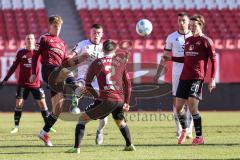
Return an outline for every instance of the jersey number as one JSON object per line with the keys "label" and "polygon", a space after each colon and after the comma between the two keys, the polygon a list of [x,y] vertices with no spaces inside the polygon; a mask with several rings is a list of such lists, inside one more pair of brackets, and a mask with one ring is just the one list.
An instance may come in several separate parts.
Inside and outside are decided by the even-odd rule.
{"label": "jersey number", "polygon": [[115,84],[115,82],[111,80],[111,77],[115,75],[115,67],[110,65],[106,65],[108,66],[105,66],[105,71],[109,72],[108,74],[107,72],[106,79],[106,83],[107,85],[111,85]]}

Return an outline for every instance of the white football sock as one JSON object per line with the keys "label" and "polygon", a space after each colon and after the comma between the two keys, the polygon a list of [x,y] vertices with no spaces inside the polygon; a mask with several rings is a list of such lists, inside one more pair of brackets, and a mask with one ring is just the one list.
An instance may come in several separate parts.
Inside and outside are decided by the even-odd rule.
{"label": "white football sock", "polygon": [[104,119],[100,119],[99,121],[99,125],[97,129],[99,132],[102,132],[108,121],[108,119],[106,116]]}

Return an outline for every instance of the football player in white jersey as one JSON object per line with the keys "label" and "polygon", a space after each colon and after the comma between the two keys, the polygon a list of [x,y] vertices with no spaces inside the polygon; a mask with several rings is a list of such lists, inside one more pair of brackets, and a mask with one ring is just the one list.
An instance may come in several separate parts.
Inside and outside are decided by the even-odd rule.
{"label": "football player in white jersey", "polygon": [[[95,59],[103,57],[103,53],[102,49],[103,45],[101,41],[103,34],[103,29],[102,25],[98,24],[94,24],[91,26],[90,33],[90,39],[84,40],[79,42],[73,49],[71,54],[74,56],[78,56],[79,58],[80,59],[82,55],[88,54],[91,58],[91,60],[88,59],[87,61],[79,66],[78,65],[77,72],[77,81],[83,84],[85,84],[86,73],[87,73],[88,68],[90,65]],[[103,129],[106,125],[108,120],[107,117],[103,119],[100,119],[99,121],[99,125],[97,129],[96,138],[96,144],[98,144],[99,145],[103,143]],[[98,84],[96,80],[94,81],[93,81],[92,85],[97,91],[98,89]],[[77,105],[79,103],[76,103],[76,107]]]}
{"label": "football player in white jersey", "polygon": [[[168,55],[172,52],[173,56],[178,57],[183,57],[184,55],[184,49],[185,39],[191,36],[192,36],[192,34],[188,27],[189,27],[189,18],[187,14],[183,12],[178,14],[178,31],[176,31],[172,33],[167,37],[163,55]],[[179,81],[180,76],[183,68],[183,63],[181,63],[173,62],[172,73],[172,85],[173,105],[173,111],[176,124],[177,128],[176,136],[178,139],[180,135],[182,130],[177,114],[175,105],[176,103],[176,93]],[[187,114],[188,120],[187,138],[192,138],[192,130],[193,122],[191,114],[187,106],[184,112]],[[160,76],[162,71],[166,64],[166,61],[162,58],[157,70],[157,72],[154,78],[154,81],[157,82]]]}

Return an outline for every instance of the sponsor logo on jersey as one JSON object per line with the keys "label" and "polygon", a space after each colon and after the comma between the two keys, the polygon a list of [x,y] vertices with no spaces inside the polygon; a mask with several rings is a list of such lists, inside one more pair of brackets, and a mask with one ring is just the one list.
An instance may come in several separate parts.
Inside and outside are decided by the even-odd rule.
{"label": "sponsor logo on jersey", "polygon": [[184,55],[189,56],[196,56],[200,53],[196,52],[189,51],[184,53],[186,54]]}
{"label": "sponsor logo on jersey", "polygon": [[63,51],[58,48],[50,48],[50,50],[60,55],[63,55],[65,53]]}
{"label": "sponsor logo on jersey", "polygon": [[31,64],[27,63],[22,65],[27,68],[31,68],[33,66]]}
{"label": "sponsor logo on jersey", "polygon": [[194,45],[190,45],[189,48],[190,51],[194,50]]}

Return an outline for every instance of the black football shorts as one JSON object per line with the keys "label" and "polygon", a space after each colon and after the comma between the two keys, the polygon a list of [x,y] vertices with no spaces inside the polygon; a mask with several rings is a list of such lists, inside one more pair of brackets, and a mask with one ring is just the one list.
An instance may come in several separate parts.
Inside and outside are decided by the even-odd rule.
{"label": "black football shorts", "polygon": [[189,97],[193,97],[200,100],[202,99],[202,94],[203,80],[180,80],[178,86],[176,94],[176,97],[184,99],[188,99]]}
{"label": "black football shorts", "polygon": [[111,113],[112,113],[113,118],[116,120],[123,120],[124,118],[124,113],[122,109],[124,104],[123,102],[112,101],[102,100],[104,101],[96,100],[95,100],[93,104],[89,105],[85,110],[85,112],[90,118],[94,120],[98,119],[102,119],[106,117]]}
{"label": "black football shorts", "polygon": [[26,100],[30,92],[31,92],[34,98],[34,99],[39,100],[43,99],[44,97],[45,99],[45,94],[43,89],[41,87],[37,88],[28,88],[20,86],[18,86],[17,89],[16,95],[16,99],[22,99]]}

